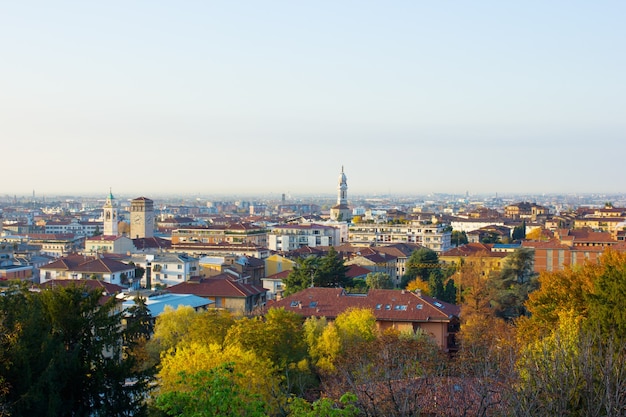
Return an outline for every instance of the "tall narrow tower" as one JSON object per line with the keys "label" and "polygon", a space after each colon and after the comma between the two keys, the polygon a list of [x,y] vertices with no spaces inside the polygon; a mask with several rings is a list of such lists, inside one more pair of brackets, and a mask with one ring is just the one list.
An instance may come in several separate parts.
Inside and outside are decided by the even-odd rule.
{"label": "tall narrow tower", "polygon": [[338,221],[350,221],[351,217],[351,211],[348,205],[347,194],[347,178],[344,172],[344,167],[342,166],[338,182],[338,191],[337,204],[331,208],[330,213],[330,219]]}
{"label": "tall narrow tower", "polygon": [[130,239],[141,238],[150,238],[154,236],[154,205],[152,200],[144,197],[139,197],[131,201],[130,214]]}
{"label": "tall narrow tower", "polygon": [[110,189],[110,192],[103,207],[103,211],[104,225],[103,235],[108,236],[118,236],[118,211],[117,204],[113,201],[115,200]]}

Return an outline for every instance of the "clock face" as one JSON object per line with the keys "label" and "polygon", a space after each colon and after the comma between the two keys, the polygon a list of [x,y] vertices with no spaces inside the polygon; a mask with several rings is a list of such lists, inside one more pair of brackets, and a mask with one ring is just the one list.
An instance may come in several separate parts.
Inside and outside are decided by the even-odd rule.
{"label": "clock face", "polygon": [[132,223],[136,225],[140,224],[142,219],[140,214],[136,214],[132,216]]}

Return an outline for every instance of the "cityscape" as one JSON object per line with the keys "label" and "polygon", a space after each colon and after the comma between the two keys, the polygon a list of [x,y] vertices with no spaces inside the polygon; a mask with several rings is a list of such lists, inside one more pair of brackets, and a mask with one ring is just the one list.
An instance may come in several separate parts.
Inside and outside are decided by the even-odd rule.
{"label": "cityscape", "polygon": [[34,0],[1,4],[0,134],[0,417],[41,416],[60,417],[472,417],[626,416],[626,194],[623,157],[626,153],[626,76],[624,2],[508,2],[334,1],[86,2]]}

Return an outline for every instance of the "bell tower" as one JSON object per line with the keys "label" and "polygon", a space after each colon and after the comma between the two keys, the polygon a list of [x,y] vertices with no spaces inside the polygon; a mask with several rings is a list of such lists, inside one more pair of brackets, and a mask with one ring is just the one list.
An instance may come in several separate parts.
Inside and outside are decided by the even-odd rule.
{"label": "bell tower", "polygon": [[150,238],[154,236],[154,204],[152,200],[144,197],[139,197],[131,201],[130,214],[130,239],[143,238]]}
{"label": "bell tower", "polygon": [[118,236],[118,210],[117,205],[114,200],[111,190],[103,207],[103,220],[104,218],[103,226],[104,230],[103,231],[103,236]]}

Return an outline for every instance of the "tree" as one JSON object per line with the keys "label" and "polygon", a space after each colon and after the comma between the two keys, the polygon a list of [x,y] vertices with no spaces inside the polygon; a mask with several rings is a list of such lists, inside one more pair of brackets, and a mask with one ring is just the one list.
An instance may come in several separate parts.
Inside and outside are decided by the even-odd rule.
{"label": "tree", "polygon": [[603,335],[615,338],[621,341],[626,341],[626,254],[608,250],[602,255],[600,265],[595,269],[596,277],[594,280],[594,291],[588,295],[589,303],[589,324],[593,326],[597,326]]}
{"label": "tree", "polygon": [[532,249],[528,248],[523,248],[517,250],[513,253],[505,258],[504,265],[501,271],[490,278],[489,282],[492,292],[492,305],[495,310],[496,315],[501,318],[512,319],[528,314],[524,304],[528,298],[529,294],[538,287],[536,276],[533,269],[534,263],[534,253]]}
{"label": "tree", "polygon": [[175,350],[164,352],[161,357],[160,371],[158,375],[160,383],[159,395],[171,392],[189,391],[193,386],[185,385],[180,379],[181,372],[191,376],[201,372],[208,372],[227,363],[232,370],[231,380],[238,387],[260,398],[271,408],[273,402],[275,407],[275,396],[279,389],[280,380],[276,376],[276,369],[269,359],[258,356],[255,352],[243,349],[239,346],[231,345],[227,346],[223,349],[215,344],[205,345],[194,341]]}
{"label": "tree", "polygon": [[164,393],[158,396],[156,401],[157,407],[171,416],[190,417],[238,417],[243,416],[262,417],[267,416],[264,403],[258,395],[252,394],[233,380],[233,364],[228,363],[206,370],[201,370],[194,373],[181,372],[176,384],[176,389]]}
{"label": "tree", "polygon": [[355,417],[359,415],[360,411],[354,404],[357,400],[356,396],[350,393],[346,393],[339,399],[338,404],[329,398],[321,398],[311,403],[302,398],[294,398],[290,405],[290,411],[288,417]]}
{"label": "tree", "polygon": [[[139,416],[145,411],[142,399],[149,381],[147,375],[135,372],[133,358],[122,354],[124,340],[128,341],[133,338],[126,334],[121,322],[122,313],[117,310],[115,297],[103,303],[100,291],[91,291],[79,284],[66,287],[60,287],[36,293],[23,289],[13,289],[0,298],[0,314],[7,329],[14,337],[8,340],[2,340],[2,351],[6,352],[8,366],[0,369],[0,379],[4,379],[10,386],[6,401],[13,415],[99,416]],[[133,380],[134,384],[127,384],[127,380]]]}
{"label": "tree", "polygon": [[456,247],[467,244],[468,243],[468,239],[466,234],[464,231],[452,230],[451,237],[451,243],[455,245],[455,247]]}
{"label": "tree", "polygon": [[296,264],[287,277],[283,281],[286,287],[285,295],[292,294],[312,286],[321,287],[340,287],[344,288],[350,285],[351,281],[346,274],[348,268],[343,261],[334,247],[331,247],[327,255],[320,258],[313,256],[297,259]]}
{"label": "tree", "polygon": [[316,279],[319,283],[319,278],[316,277],[319,273],[319,258],[311,255],[311,256],[296,259],[296,263],[286,278],[284,278],[283,282],[285,286],[285,296],[292,294],[312,286],[314,286]]}
{"label": "tree", "polygon": [[373,272],[367,274],[365,279],[368,289],[393,289],[393,283],[389,275],[385,273],[379,272]]}
{"label": "tree", "polygon": [[319,283],[316,283],[316,286],[327,287],[340,287],[344,288],[350,285],[350,280],[346,275],[348,268],[339,254],[334,247],[331,246],[327,254],[323,257],[321,259],[319,266],[319,276],[318,274]]}
{"label": "tree", "polygon": [[521,225],[515,226],[512,233],[512,240],[517,241],[519,241],[525,238],[526,234],[525,229],[526,231],[526,224],[524,220]]}
{"label": "tree", "polygon": [[406,285],[405,289],[408,291],[414,292],[419,290],[423,295],[430,295],[430,290],[429,285],[427,282],[423,281],[419,278],[415,278],[415,279],[411,281]]}
{"label": "tree", "polygon": [[418,277],[424,281],[428,281],[432,272],[437,271],[436,273],[440,273],[438,267],[439,261],[437,253],[430,249],[426,248],[420,248],[412,253],[406,261],[406,270],[403,279],[404,285],[414,279]]}

